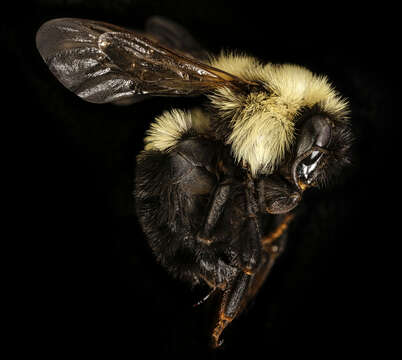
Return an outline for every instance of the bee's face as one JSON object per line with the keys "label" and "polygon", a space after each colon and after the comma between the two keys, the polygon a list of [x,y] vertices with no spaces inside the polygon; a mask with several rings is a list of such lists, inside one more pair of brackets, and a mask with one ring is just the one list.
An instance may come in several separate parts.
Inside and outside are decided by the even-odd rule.
{"label": "bee's face", "polygon": [[310,187],[320,187],[331,181],[349,160],[349,154],[351,139],[350,131],[346,125],[333,120],[328,115],[320,114],[313,114],[300,121],[297,130],[297,136],[293,147],[280,167],[272,174],[260,177],[263,183],[266,211],[273,214],[287,213],[296,207],[302,199],[303,192]]}

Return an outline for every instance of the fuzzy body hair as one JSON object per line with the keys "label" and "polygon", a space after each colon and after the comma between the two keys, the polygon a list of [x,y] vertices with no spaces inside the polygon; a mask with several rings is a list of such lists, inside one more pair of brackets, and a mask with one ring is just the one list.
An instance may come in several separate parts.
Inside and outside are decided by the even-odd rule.
{"label": "fuzzy body hair", "polygon": [[182,134],[190,130],[192,126],[191,114],[182,110],[174,109],[170,111],[166,111],[156,118],[147,132],[147,135],[144,140],[145,144],[145,150],[158,150],[163,152],[176,145]]}
{"label": "fuzzy body hair", "polygon": [[155,120],[151,127],[145,140],[146,144],[145,150],[154,149],[165,151],[175,145],[183,134],[192,128],[199,132],[206,134],[210,130],[212,122],[218,122],[217,126],[227,129],[226,133],[220,135],[223,142],[231,146],[233,156],[238,163],[246,163],[254,177],[260,174],[271,174],[283,159],[294,143],[296,135],[296,121],[303,110],[315,107],[336,121],[346,121],[348,113],[348,103],[335,90],[325,76],[316,75],[307,69],[300,66],[289,64],[278,65],[270,63],[262,64],[255,58],[248,56],[222,53],[221,55],[210,60],[210,65],[249,81],[257,82],[263,85],[264,91],[245,93],[235,91],[227,87],[218,88],[208,95],[213,111],[217,116],[209,117],[198,109],[190,112],[175,110],[164,113]]}
{"label": "fuzzy body hair", "polygon": [[209,97],[212,104],[222,119],[228,119],[231,131],[224,141],[232,146],[233,156],[239,162],[243,161],[247,163],[253,176],[259,173],[266,174],[272,173],[290,149],[297,134],[295,129],[296,121],[301,112],[307,108],[317,107],[321,111],[340,121],[346,118],[348,111],[347,102],[339,96],[325,76],[317,76],[307,69],[300,66],[289,64],[280,65],[271,63],[263,64],[256,59],[248,56],[222,53],[220,56],[211,60],[211,65],[244,79],[261,83],[268,90],[263,92],[252,92],[248,94],[237,93],[228,88],[219,88]]}
{"label": "fuzzy body hair", "polygon": [[205,134],[210,131],[209,127],[210,123],[209,118],[200,108],[194,108],[190,111],[186,111],[178,109],[174,109],[164,112],[159,116],[155,120],[151,125],[144,140],[145,144],[145,150],[156,150],[164,152],[167,151],[176,145],[184,134],[193,129],[197,134]]}

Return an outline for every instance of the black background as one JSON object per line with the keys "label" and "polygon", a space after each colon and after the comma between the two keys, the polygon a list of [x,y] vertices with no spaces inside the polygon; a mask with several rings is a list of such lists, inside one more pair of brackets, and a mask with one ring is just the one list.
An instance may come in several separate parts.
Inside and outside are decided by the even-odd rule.
{"label": "black background", "polygon": [[[12,284],[9,333],[17,339],[14,350],[58,357],[64,354],[120,358],[124,352],[132,356],[184,356],[192,358],[229,358],[235,356],[269,356],[294,352],[302,356],[358,354],[388,349],[378,341],[387,329],[384,319],[393,321],[393,314],[386,315],[395,283],[389,282],[394,225],[390,206],[398,204],[396,183],[398,163],[392,159],[397,152],[396,115],[393,109],[399,100],[393,91],[398,66],[396,23],[392,15],[395,10],[375,7],[362,9],[339,3],[310,7],[249,1],[235,5],[231,2],[147,1],[34,1],[27,5],[15,2],[13,11],[3,11],[2,31],[3,86],[9,96],[3,97],[4,125],[12,125],[12,131],[4,130],[7,157],[12,165],[9,175],[15,187],[3,191],[13,199],[9,212],[16,221],[4,243],[12,245],[13,251],[6,275]],[[78,17],[106,21],[125,27],[141,28],[148,16],[162,15],[183,24],[208,49],[217,52],[222,48],[238,49],[267,61],[296,63],[328,76],[342,94],[350,99],[355,142],[352,167],[329,190],[308,192],[300,214],[290,230],[289,246],[255,301],[224,333],[225,343],[222,349],[212,352],[208,347],[206,306],[192,307],[205,293],[205,289],[193,290],[171,278],[154,260],[136,219],[132,194],[136,154],[142,149],[144,132],[151,120],[165,109],[189,104],[187,100],[157,99],[126,107],[86,103],[62,87],[48,70],[35,48],[35,32],[44,21],[59,17]]]}

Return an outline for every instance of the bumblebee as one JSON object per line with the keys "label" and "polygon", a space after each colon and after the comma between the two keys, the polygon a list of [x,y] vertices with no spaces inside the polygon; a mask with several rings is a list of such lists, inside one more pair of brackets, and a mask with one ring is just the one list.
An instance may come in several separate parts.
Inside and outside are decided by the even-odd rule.
{"label": "bumblebee", "polygon": [[240,313],[258,292],[276,260],[285,248],[288,227],[295,215],[295,210],[307,188],[324,186],[347,165],[352,141],[348,103],[334,88],[326,77],[314,74],[306,68],[297,65],[264,63],[253,57],[235,52],[224,52],[215,56],[207,53],[182,26],[160,17],[152,17],[147,22],[145,31],[135,31],[102,22],[71,18],[55,19],[43,24],[37,33],[36,41],[38,50],[51,71],[64,86],[85,100],[94,103],[130,104],[155,96],[199,96],[201,105],[190,110],[174,109],[164,112],[152,122],[144,140],[145,148],[137,157],[135,185],[136,211],[143,230],[158,262],[176,277],[192,284],[206,283],[219,298],[211,338],[213,347],[220,346],[222,332]]}

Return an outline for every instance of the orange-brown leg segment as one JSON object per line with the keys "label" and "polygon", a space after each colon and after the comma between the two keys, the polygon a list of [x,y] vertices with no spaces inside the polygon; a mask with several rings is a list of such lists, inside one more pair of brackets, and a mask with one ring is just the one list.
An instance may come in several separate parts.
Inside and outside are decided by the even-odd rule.
{"label": "orange-brown leg segment", "polygon": [[262,246],[264,250],[264,257],[265,259],[258,271],[255,275],[253,281],[251,285],[248,293],[248,297],[247,301],[253,298],[258,292],[272,268],[276,260],[280,254],[284,250],[285,242],[286,238],[284,236],[287,229],[294,216],[293,214],[287,214],[284,218],[282,222],[270,233],[268,235],[261,239]]}
{"label": "orange-brown leg segment", "polygon": [[219,315],[219,319],[213,331],[212,336],[212,347],[216,348],[220,346],[224,340],[220,340],[220,337],[223,331],[226,327],[226,326],[235,318],[226,316],[224,313],[220,311]]}
{"label": "orange-brown leg segment", "polygon": [[262,261],[256,272],[252,273],[246,270],[240,271],[233,281],[229,283],[223,292],[217,320],[212,333],[212,346],[216,348],[222,344],[221,335],[225,328],[238,316],[248,303],[258,292],[273,266],[277,258],[283,249],[285,236],[283,236],[294,216],[291,214],[287,214],[282,221],[270,234],[260,240],[264,251]]}
{"label": "orange-brown leg segment", "polygon": [[218,318],[212,333],[212,346],[216,348],[222,344],[220,337],[224,329],[234,320],[244,307],[246,302],[245,301],[249,286],[253,276],[240,271],[238,274],[223,293],[221,304],[219,309]]}
{"label": "orange-brown leg segment", "polygon": [[276,248],[272,249],[273,244],[276,240],[282,236],[287,229],[290,223],[293,219],[294,218],[294,214],[287,214],[284,218],[282,222],[278,225],[276,229],[260,240],[265,251],[272,254],[272,250],[276,250],[274,249]]}

